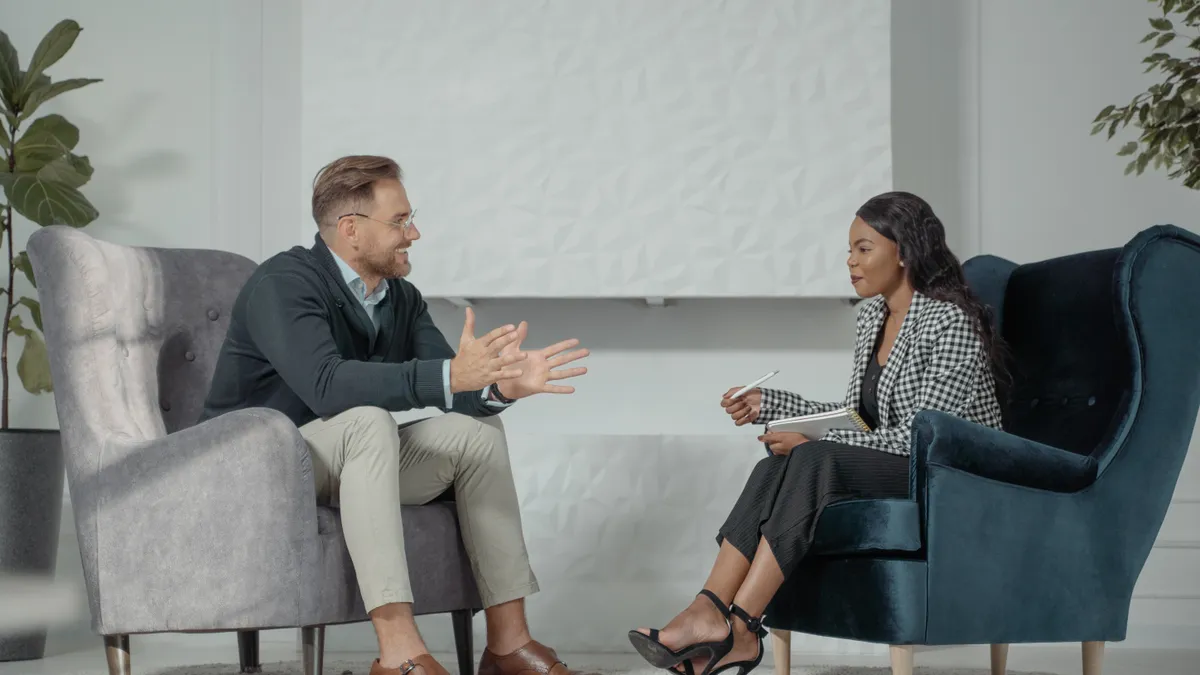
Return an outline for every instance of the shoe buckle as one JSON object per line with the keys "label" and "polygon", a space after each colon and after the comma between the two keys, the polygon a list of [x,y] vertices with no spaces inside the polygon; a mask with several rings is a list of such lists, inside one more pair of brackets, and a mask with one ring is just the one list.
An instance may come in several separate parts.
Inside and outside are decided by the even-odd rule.
{"label": "shoe buckle", "polygon": [[759,633],[762,629],[762,617],[757,617],[755,618],[751,618],[747,623],[747,627],[751,633]]}
{"label": "shoe buckle", "polygon": [[411,658],[399,666],[400,675],[407,675],[417,668],[418,666]]}

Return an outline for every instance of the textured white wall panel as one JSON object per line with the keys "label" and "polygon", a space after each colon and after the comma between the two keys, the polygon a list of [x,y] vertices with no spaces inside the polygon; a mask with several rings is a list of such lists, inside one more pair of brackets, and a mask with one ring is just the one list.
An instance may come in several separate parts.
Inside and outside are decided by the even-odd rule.
{"label": "textured white wall panel", "polygon": [[[890,111],[890,4],[885,0],[791,0],[727,2],[712,0],[493,3],[458,0],[356,1],[337,3],[308,1],[303,5],[303,168],[310,178],[325,162],[347,153],[380,153],[395,157],[405,169],[424,238],[415,250],[413,280],[430,297],[851,296],[844,265],[847,227],[861,201],[892,186]],[[304,243],[312,238],[312,226],[301,229]]]}

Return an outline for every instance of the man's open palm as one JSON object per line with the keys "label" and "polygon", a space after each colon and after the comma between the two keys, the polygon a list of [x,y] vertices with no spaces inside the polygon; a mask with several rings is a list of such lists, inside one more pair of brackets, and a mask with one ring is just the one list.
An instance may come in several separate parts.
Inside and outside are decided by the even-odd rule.
{"label": "man's open palm", "polygon": [[587,372],[587,367],[562,368],[560,367],[589,355],[587,348],[565,353],[579,344],[579,339],[568,339],[538,350],[522,351],[521,347],[527,334],[528,324],[523,321],[517,328],[517,339],[505,346],[501,352],[502,356],[524,354],[525,358],[512,367],[522,370],[520,377],[499,381],[496,386],[500,389],[500,393],[507,398],[517,399],[540,393],[569,394],[574,392],[573,386],[551,384],[551,382],[583,375]]}

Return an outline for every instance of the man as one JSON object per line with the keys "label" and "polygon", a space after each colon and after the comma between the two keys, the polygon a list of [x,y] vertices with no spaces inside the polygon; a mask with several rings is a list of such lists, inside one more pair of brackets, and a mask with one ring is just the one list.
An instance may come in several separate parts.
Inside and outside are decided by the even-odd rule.
{"label": "man", "polygon": [[[362,595],[378,637],[380,652],[370,675],[449,675],[427,651],[413,620],[411,589],[403,543],[400,505],[427,503],[453,485],[465,542],[486,612],[488,644],[479,666],[479,675],[515,675],[522,670],[569,675],[550,649],[532,640],[525,619],[523,598],[539,590],[527,557],[504,431],[496,415],[516,400],[540,393],[572,394],[574,388],[549,382],[584,375],[585,367],[559,368],[588,354],[573,338],[535,352],[520,349],[528,324],[503,326],[476,339],[472,311],[468,308],[457,354],[432,322],[420,292],[403,278],[410,272],[409,249],[420,237],[397,163],[385,157],[348,155],[325,166],[313,181],[312,212],[320,230],[311,249],[296,247],[268,259],[255,272],[238,296],[202,418],[260,405],[282,411],[295,422],[310,446],[317,496],[322,501],[338,500],[345,536]],[[437,407],[448,413],[398,429],[391,411]]]}

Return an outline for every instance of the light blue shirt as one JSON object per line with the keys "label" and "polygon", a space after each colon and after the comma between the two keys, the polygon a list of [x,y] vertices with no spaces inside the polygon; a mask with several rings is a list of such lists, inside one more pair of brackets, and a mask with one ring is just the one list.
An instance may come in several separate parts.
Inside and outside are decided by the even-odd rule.
{"label": "light blue shirt", "polygon": [[[344,280],[367,314],[377,334],[379,327],[378,306],[386,297],[388,287],[386,281],[381,281],[372,292],[368,295],[365,283],[356,271],[338,255],[334,252],[333,257],[341,272]],[[449,411],[453,406],[453,396],[450,385],[450,360],[443,361],[443,391],[445,399],[445,408]],[[493,384],[482,390],[481,395],[486,405],[493,407],[507,408],[510,404],[492,400],[491,395]]]}
{"label": "light blue shirt", "polygon": [[334,258],[342,274],[344,280],[359,302],[372,322],[376,333],[379,329],[378,306],[385,298],[387,293],[387,282],[380,281],[375,290],[368,295],[365,283],[358,274],[338,255],[334,254]]}

